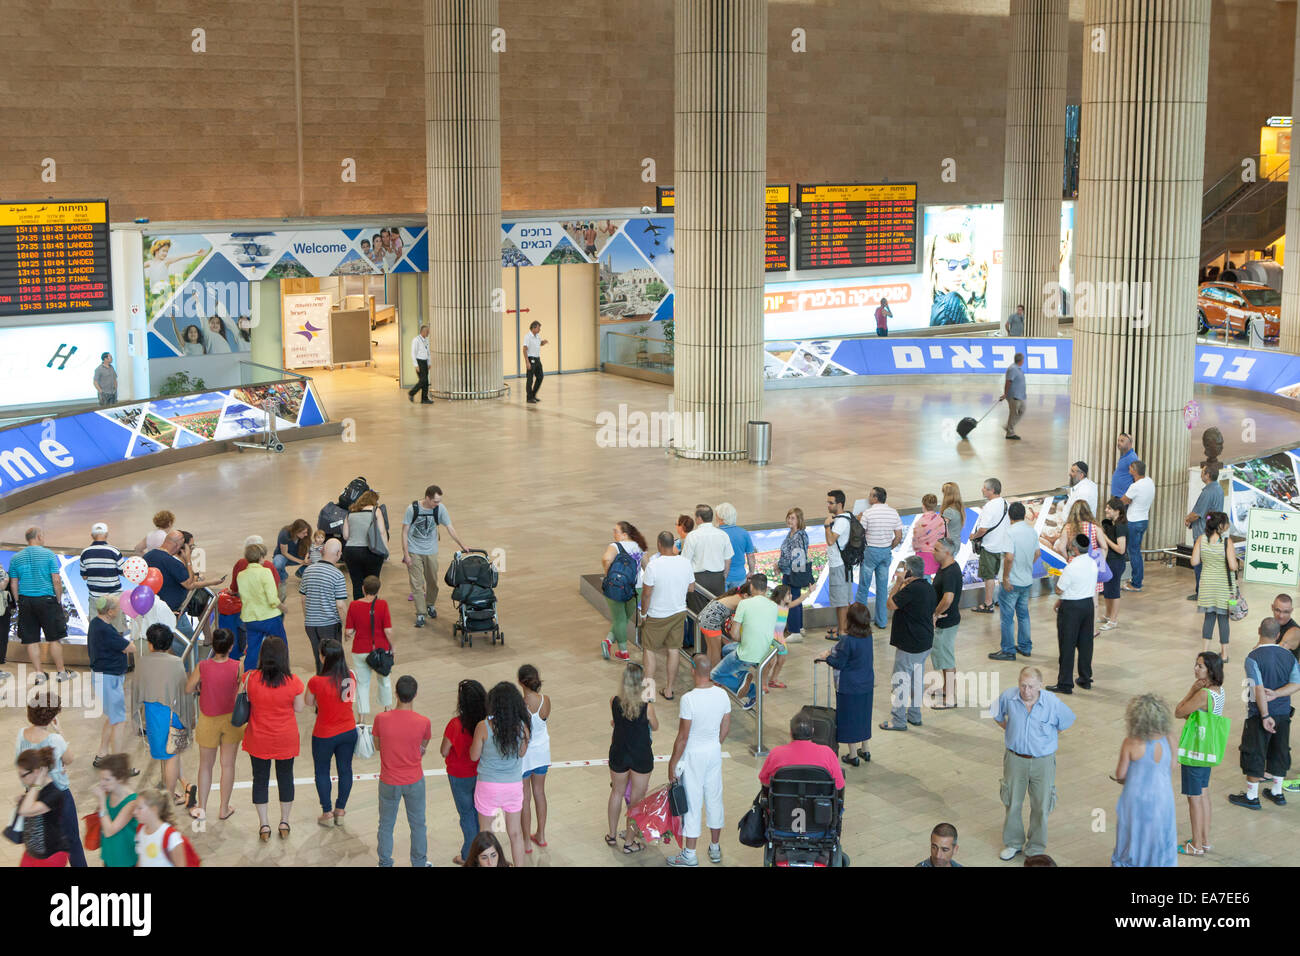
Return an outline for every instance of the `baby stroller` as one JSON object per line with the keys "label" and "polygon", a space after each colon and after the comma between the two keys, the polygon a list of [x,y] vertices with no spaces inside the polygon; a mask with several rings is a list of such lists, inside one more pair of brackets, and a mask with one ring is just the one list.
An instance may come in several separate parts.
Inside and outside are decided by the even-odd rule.
{"label": "baby stroller", "polygon": [[847,866],[849,862],[840,845],[843,804],[831,775],[824,767],[806,766],[789,766],[776,770],[761,803],[767,833],[763,866],[768,867],[806,867]]}
{"label": "baby stroller", "polygon": [[497,602],[494,591],[498,583],[498,572],[489,561],[486,550],[471,549],[455,554],[444,578],[444,583],[452,589],[451,598],[459,614],[459,620],[453,624],[453,637],[459,636],[460,646],[472,645],[472,637],[475,632],[491,634],[491,643],[505,643],[496,615]]}

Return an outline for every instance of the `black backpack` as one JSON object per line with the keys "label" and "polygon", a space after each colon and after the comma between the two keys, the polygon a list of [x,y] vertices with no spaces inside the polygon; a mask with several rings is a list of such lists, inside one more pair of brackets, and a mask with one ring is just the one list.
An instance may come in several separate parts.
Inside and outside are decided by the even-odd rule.
{"label": "black backpack", "polygon": [[348,484],[338,499],[339,506],[345,509],[349,509],[370,487],[364,477],[356,477]]}
{"label": "black backpack", "polygon": [[837,546],[842,542],[841,551],[842,559],[846,569],[851,569],[862,563],[865,556],[865,530],[855,514],[849,510],[835,517],[847,517],[849,524],[847,536],[841,536],[837,541]]}
{"label": "black backpack", "polygon": [[438,518],[441,507],[440,504],[435,505],[432,511],[421,513],[422,509],[417,498],[411,502],[412,514],[412,519],[411,526],[414,530],[417,521],[431,520],[433,524],[433,533],[437,535]]}

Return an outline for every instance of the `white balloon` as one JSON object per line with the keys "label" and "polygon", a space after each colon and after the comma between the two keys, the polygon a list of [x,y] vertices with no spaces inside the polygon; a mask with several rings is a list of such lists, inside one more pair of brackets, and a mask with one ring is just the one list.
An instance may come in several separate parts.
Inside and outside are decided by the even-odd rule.
{"label": "white balloon", "polygon": [[148,572],[149,568],[143,557],[133,555],[124,562],[122,574],[128,581],[135,585],[142,584]]}

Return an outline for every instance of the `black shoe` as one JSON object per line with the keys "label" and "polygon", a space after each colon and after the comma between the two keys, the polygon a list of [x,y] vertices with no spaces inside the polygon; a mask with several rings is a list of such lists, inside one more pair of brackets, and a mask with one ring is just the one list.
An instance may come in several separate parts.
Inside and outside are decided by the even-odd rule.
{"label": "black shoe", "polygon": [[866,762],[870,762],[871,758],[870,752],[863,749],[858,749],[857,754],[862,760]]}
{"label": "black shoe", "polygon": [[1258,798],[1250,799],[1243,793],[1232,794],[1228,796],[1228,801],[1232,804],[1256,811],[1261,810],[1261,804]]}
{"label": "black shoe", "polygon": [[534,404],[538,403],[538,400],[534,398],[529,398],[525,401],[530,404]]}
{"label": "black shoe", "polygon": [[414,403],[414,393],[408,393],[408,398],[410,402]]}
{"label": "black shoe", "polygon": [[1284,794],[1275,794],[1270,790],[1262,789],[1260,794],[1278,806],[1286,806],[1287,802]]}
{"label": "black shoe", "polygon": [[1025,657],[1031,657],[1031,651],[1022,650],[1017,649],[1019,654]]}
{"label": "black shoe", "polygon": [[1012,434],[1005,436],[1007,440],[1021,440],[1021,436]]}
{"label": "black shoe", "polygon": [[1195,593],[1194,593],[1187,596],[1186,599],[1188,601],[1196,601],[1199,596]]}
{"label": "black shoe", "polygon": [[1075,685],[1086,690],[1090,689],[1093,685],[1093,681],[1091,680],[1086,681],[1082,680],[1078,680]]}
{"label": "black shoe", "polygon": [[998,651],[988,654],[988,659],[998,661],[1014,662],[1017,659],[1016,654]]}
{"label": "black shoe", "polygon": [[1044,688],[1054,693],[1061,694],[1072,694],[1072,687],[1067,687],[1057,684],[1055,684]]}
{"label": "black shoe", "polygon": [[922,726],[922,720],[913,721],[909,718],[907,721],[908,724],[915,726]]}
{"label": "black shoe", "polygon": [[434,401],[430,399],[422,399],[421,402],[422,405],[430,405],[434,404]]}
{"label": "black shoe", "polygon": [[858,757],[852,756],[846,754],[841,756],[842,763],[855,767],[860,766],[860,761]]}

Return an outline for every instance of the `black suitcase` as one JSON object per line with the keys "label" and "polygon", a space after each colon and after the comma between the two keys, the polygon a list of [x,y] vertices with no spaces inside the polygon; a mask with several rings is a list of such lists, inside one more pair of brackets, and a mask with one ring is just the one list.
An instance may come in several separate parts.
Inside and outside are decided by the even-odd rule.
{"label": "black suitcase", "polygon": [[961,439],[967,439],[971,431],[973,431],[977,424],[977,420],[972,417],[963,417],[956,426],[956,431]]}
{"label": "black suitcase", "polygon": [[832,687],[832,669],[827,665],[828,706],[818,706],[817,700],[816,664],[826,662],[813,660],[813,704],[802,707],[800,714],[808,717],[813,723],[814,730],[812,738],[814,742],[837,749],[837,721],[836,710],[833,706],[829,706]]}

